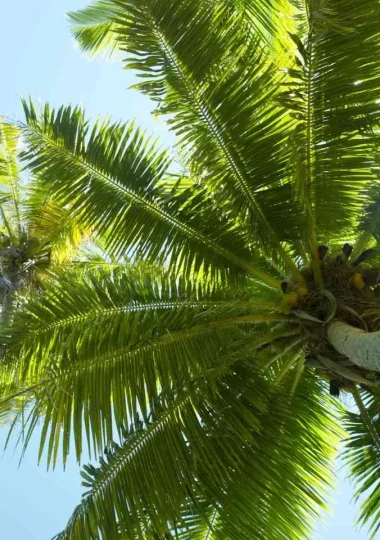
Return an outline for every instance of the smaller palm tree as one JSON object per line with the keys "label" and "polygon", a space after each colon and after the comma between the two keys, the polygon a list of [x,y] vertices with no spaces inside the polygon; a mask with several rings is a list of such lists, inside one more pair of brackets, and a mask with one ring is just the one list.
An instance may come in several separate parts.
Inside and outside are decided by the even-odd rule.
{"label": "smaller palm tree", "polygon": [[[0,301],[1,305],[0,326],[3,329],[12,325],[15,314],[21,307],[26,298],[37,297],[41,295],[50,272],[55,269],[71,267],[73,262],[86,259],[82,243],[89,238],[88,232],[69,216],[69,207],[60,206],[43,186],[37,175],[28,177],[19,164],[19,158],[22,154],[23,143],[20,129],[12,123],[1,119],[0,124]],[[24,397],[14,377],[2,381],[2,393],[11,397],[4,402],[1,408],[0,419],[2,424],[24,408]],[[5,350],[2,346],[0,351],[3,358]]]}
{"label": "smaller palm tree", "polygon": [[7,325],[12,317],[16,294],[22,292],[28,295],[39,291],[42,277],[48,269],[68,261],[73,258],[84,237],[84,231],[79,228],[78,224],[69,218],[68,208],[60,207],[46,191],[36,177],[29,178],[21,172],[18,160],[22,147],[21,131],[13,124],[3,121],[0,124],[0,281],[0,292],[2,305],[0,325]]}

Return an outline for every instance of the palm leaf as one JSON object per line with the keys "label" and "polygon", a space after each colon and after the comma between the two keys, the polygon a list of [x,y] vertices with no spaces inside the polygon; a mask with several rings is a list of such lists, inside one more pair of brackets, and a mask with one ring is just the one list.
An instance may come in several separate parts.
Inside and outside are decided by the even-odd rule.
{"label": "palm leaf", "polygon": [[117,52],[117,31],[118,25],[112,20],[117,17],[121,10],[112,0],[101,0],[79,11],[69,13],[68,17],[70,21],[75,27],[72,32],[75,39],[79,41],[83,50],[89,52],[93,55],[100,56],[113,57]]}
{"label": "palm leaf", "polygon": [[155,0],[137,3],[133,2],[123,3],[124,11],[118,18],[120,47],[126,54],[127,67],[137,69],[144,81],[136,86],[160,103],[159,112],[170,114],[169,124],[178,135],[180,144],[185,145],[193,163],[207,170],[207,181],[241,216],[241,220],[258,239],[264,239],[268,254],[280,253],[290,269],[297,272],[280,240],[292,241],[303,222],[302,212],[291,203],[291,189],[285,174],[288,158],[286,140],[289,120],[274,99],[280,81],[267,55],[252,35],[251,27],[244,15],[230,14],[228,4],[221,2],[172,1],[170,8]]}
{"label": "palm leaf", "polygon": [[50,254],[51,263],[60,265],[73,260],[85,242],[89,242],[92,233],[77,219],[72,216],[70,205],[62,205],[55,199],[54,194],[48,192],[47,186],[38,178],[33,178],[27,190],[27,196],[23,204],[22,215],[24,226],[39,242],[38,251],[48,247]]}
{"label": "palm leaf", "polygon": [[[209,206],[193,215],[177,204],[176,214],[173,203],[168,204],[161,198],[159,185],[168,171],[170,159],[167,153],[159,150],[132,124],[111,124],[107,122],[96,124],[91,131],[81,109],[62,108],[54,113],[47,105],[39,119],[33,105],[24,103],[27,124],[21,129],[28,144],[22,156],[28,160],[28,166],[35,174],[42,175],[54,197],[62,206],[70,205],[72,217],[80,218],[82,226],[95,230],[105,240],[107,250],[119,256],[135,252],[152,260],[172,260],[178,267],[178,261],[187,271],[199,269],[241,274],[242,269],[277,287],[278,282],[249,263],[253,255],[245,247],[241,233],[230,227],[226,221],[218,220],[208,235],[210,222],[203,223],[202,216],[210,210]],[[194,205],[201,198],[194,188]],[[194,228],[193,223],[197,217],[199,221]]]}
{"label": "palm leaf", "polygon": [[377,60],[380,43],[379,22],[380,13],[378,3],[374,0],[369,0],[359,4],[355,1],[345,2],[338,0],[328,2],[311,0],[300,8],[298,35],[293,35],[295,56],[293,67],[288,70],[289,78],[288,87],[283,94],[283,101],[297,120],[291,140],[294,148],[294,175],[298,194],[309,214],[309,236],[314,236],[317,230],[320,238],[350,238],[362,219],[363,210],[368,203],[368,188],[378,183],[375,171],[375,148],[377,136],[372,129],[378,122],[380,110],[377,100],[380,84],[380,73]]}
{"label": "palm leaf", "polygon": [[380,516],[378,504],[380,485],[380,436],[379,413],[379,396],[377,390],[361,392],[356,390],[354,393],[356,402],[358,406],[358,411],[352,412],[348,411],[345,416],[345,427],[350,436],[347,441],[343,456],[345,461],[350,468],[350,474],[357,487],[355,497],[357,501],[365,498],[361,504],[358,523],[362,525],[369,524],[370,538],[376,538],[380,527]]}
{"label": "palm leaf", "polygon": [[[335,428],[330,409],[321,401],[315,406],[315,394],[320,390],[313,379],[303,382],[295,400],[289,403],[285,391],[272,395],[265,380],[256,375],[248,365],[241,364],[237,373],[226,375],[206,390],[203,384],[189,394],[182,394],[170,400],[156,419],[132,433],[122,447],[117,446],[101,460],[99,469],[87,466],[83,474],[88,491],[65,530],[56,538],[99,538],[106,534],[131,538],[169,538],[168,521],[173,523],[174,538],[227,538],[231,539],[259,537],[278,538],[308,538],[313,520],[323,506],[330,459],[337,439],[328,432]],[[291,467],[286,454],[296,432],[299,448]],[[217,501],[217,516],[211,524],[209,510],[202,501],[201,492],[206,500]],[[282,430],[269,421],[273,414],[279,415]],[[191,497],[192,512],[185,511]],[[277,458],[267,461],[264,456],[271,454]],[[210,535],[210,525],[215,531],[215,537]],[[167,497],[167,493],[175,493],[176,497]],[[286,473],[280,460],[287,464]],[[317,440],[319,451],[315,452]]]}
{"label": "palm leaf", "polygon": [[[126,418],[134,419],[139,412],[146,419],[162,391],[168,392],[175,386],[216,365],[223,355],[230,356],[243,338],[250,351],[278,339],[299,334],[298,322],[266,335],[276,322],[287,322],[287,317],[276,312],[277,293],[265,286],[258,297],[251,287],[234,289],[219,285],[170,276],[161,270],[144,265],[136,267],[77,271],[72,274],[51,275],[45,284],[43,297],[32,299],[17,313],[12,327],[2,332],[3,344],[8,350],[0,379],[6,381],[17,380],[20,389],[27,398],[25,406],[32,405],[27,441],[40,415],[45,416],[40,455],[47,442],[49,462],[56,463],[60,440],[65,460],[70,448],[70,433],[74,430],[76,453],[79,460],[83,446],[83,434],[85,429],[88,447],[98,453],[114,436],[115,426],[118,434]],[[1,402],[5,407],[15,396],[4,394]],[[267,310],[263,312],[264,294],[267,298]]]}
{"label": "palm leaf", "polygon": [[[305,368],[305,354],[316,355],[328,372],[343,358],[324,359],[312,340],[323,342],[323,327],[343,312],[365,324],[364,317],[332,294],[335,286],[322,283],[343,280],[353,304],[360,293],[351,278],[352,266],[338,254],[320,262],[319,241],[331,241],[333,249],[360,235],[351,261],[359,260],[371,236],[379,238],[378,167],[380,5],[377,0],[323,0],[256,2],[241,0],[103,0],[71,16],[75,36],[87,53],[121,52],[127,67],[136,70],[141,82],[135,86],[151,98],[176,135],[183,171],[173,166],[171,157],[131,124],[90,123],[80,108],[41,109],[39,114],[32,103],[24,103],[26,124],[19,127],[26,143],[22,156],[39,185],[28,207],[51,242],[72,244],[77,228],[90,234],[90,250],[103,252],[110,266],[81,262],[67,274],[50,273],[42,296],[22,302],[13,324],[1,330],[1,345],[6,353],[0,368],[1,391],[0,416],[14,408],[13,430],[26,414],[21,430],[25,450],[38,422],[42,419],[41,452],[54,467],[61,451],[64,463],[72,445],[79,461],[86,445],[99,461],[98,467],[88,466],[83,473],[88,491],[59,538],[134,538],[273,539],[308,538],[321,509],[325,509],[331,462],[340,433],[336,425],[336,408],[326,395],[326,386]],[[347,456],[360,493],[371,491],[362,509],[361,522],[371,522],[374,535],[378,530],[378,395],[366,393],[364,403],[355,389],[360,415],[346,414]],[[339,373],[344,378],[372,382],[343,364]],[[276,288],[284,276],[282,308],[290,317],[279,313]],[[328,297],[331,314],[320,313],[321,297]],[[371,300],[377,292],[365,290]]]}

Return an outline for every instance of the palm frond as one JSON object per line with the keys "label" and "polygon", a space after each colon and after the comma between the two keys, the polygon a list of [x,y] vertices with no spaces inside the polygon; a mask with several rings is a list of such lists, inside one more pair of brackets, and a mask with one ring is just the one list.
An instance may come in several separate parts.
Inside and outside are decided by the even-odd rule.
{"label": "palm frond", "polygon": [[[219,272],[225,275],[242,274],[242,270],[265,280],[272,286],[278,286],[278,282],[249,263],[253,256],[246,247],[242,235],[221,218],[210,231],[210,221],[203,222],[209,207],[191,213],[177,204],[177,213],[173,212],[175,207],[161,198],[159,185],[168,171],[170,159],[166,152],[161,151],[131,124],[97,123],[91,131],[81,109],[62,108],[55,112],[46,105],[39,119],[32,103],[24,104],[27,124],[21,128],[28,145],[23,154],[23,158],[28,160],[28,167],[36,174],[41,175],[61,205],[70,205],[71,215],[80,219],[83,226],[93,230],[105,240],[107,251],[119,255],[138,253],[140,257],[170,261],[190,271]],[[194,206],[201,206],[200,194],[194,189]]]}
{"label": "palm frond", "polygon": [[[38,424],[42,423],[39,458],[46,454],[48,465],[55,466],[60,453],[65,461],[73,446],[79,462],[86,447],[99,463],[86,467],[83,474],[87,491],[59,539],[103,538],[204,540],[307,539],[326,502],[335,450],[344,433],[337,427],[338,407],[328,398],[325,383],[307,369],[305,356],[325,367],[322,377],[340,363],[339,376],[348,380],[360,413],[346,413],[344,424],[350,435],[345,452],[359,495],[367,494],[359,522],[370,523],[374,537],[380,528],[379,493],[379,392],[352,388],[352,380],[376,385],[366,373],[355,373],[333,349],[325,330],[331,320],[348,315],[366,326],[378,293],[365,279],[366,244],[380,239],[379,178],[380,3],[376,0],[166,0],[98,0],[82,11],[70,15],[74,36],[86,53],[123,55],[126,67],[136,71],[140,82],[135,87],[149,96],[176,136],[181,171],[170,155],[132,124],[87,120],[81,108],[43,106],[38,113],[32,102],[24,103],[26,123],[8,129],[26,142],[21,156],[36,182],[28,195],[26,216],[28,227],[40,230],[48,246],[65,247],[80,246],[74,265],[50,274],[33,298],[17,297],[18,313],[1,321],[0,420],[13,415],[11,431],[19,429],[24,452]],[[0,204],[16,213],[9,163],[16,164],[16,148],[0,134],[0,175],[6,188]],[[319,243],[327,241],[341,253],[323,258]],[[332,352],[332,360],[320,354],[321,345]],[[366,311],[355,312],[356,298]],[[350,260],[351,244],[360,235]]]}
{"label": "palm frond", "polygon": [[241,11],[245,17],[247,17],[252,26],[252,30],[256,35],[259,34],[264,43],[271,49],[274,45],[280,34],[284,38],[286,34],[286,29],[293,24],[292,17],[295,12],[294,5],[286,0],[275,0],[269,4],[264,0],[258,0],[256,3],[249,0],[227,0],[227,4],[231,5],[231,9]]}
{"label": "palm frond", "polygon": [[[231,355],[234,347],[241,346],[241,338],[251,351],[275,340],[299,334],[299,324],[286,325],[288,318],[276,312],[277,292],[264,286],[260,297],[252,287],[228,288],[223,285],[170,276],[165,271],[145,265],[108,270],[101,269],[51,275],[45,284],[43,297],[29,300],[16,315],[12,327],[2,331],[2,343],[8,350],[1,371],[1,381],[15,380],[27,398],[25,406],[33,406],[29,427],[31,433],[39,416],[45,416],[41,447],[48,443],[48,460],[55,464],[61,439],[64,460],[68,454],[70,446],[70,434],[74,429],[76,453],[79,460],[83,447],[82,438],[85,430],[88,447],[98,454],[100,449],[112,439],[126,418],[134,419],[139,412],[145,421],[162,391],[168,392],[175,386],[218,364],[218,359]],[[14,395],[2,395],[1,404],[7,405]],[[286,326],[275,332],[276,324],[282,320]],[[267,306],[262,302],[266,294]]]}
{"label": "palm frond", "polygon": [[218,522],[219,514],[218,508],[205,500],[197,500],[195,505],[190,499],[189,502],[184,504],[181,510],[181,515],[180,526],[174,526],[170,536],[178,540],[215,540],[219,538]]}
{"label": "palm frond", "polygon": [[36,248],[37,251],[45,248],[49,248],[50,258],[51,264],[63,264],[73,260],[85,242],[89,242],[91,237],[91,232],[76,218],[72,214],[70,205],[62,205],[54,198],[54,194],[49,191],[45,183],[38,178],[33,178],[31,183],[28,187],[26,197],[23,205],[22,216],[26,230],[30,232],[39,244]]}
{"label": "palm frond", "polygon": [[376,538],[380,527],[380,515],[378,503],[380,490],[380,429],[379,414],[380,408],[379,393],[376,389],[371,392],[355,390],[355,400],[358,406],[358,412],[347,412],[344,421],[345,428],[350,436],[347,441],[343,457],[350,469],[350,475],[356,484],[356,500],[361,500],[365,497],[360,507],[360,512],[358,523],[362,525],[369,525],[370,538]]}
{"label": "palm frond", "polygon": [[[336,428],[330,407],[317,397],[320,389],[314,379],[305,380],[290,403],[285,389],[273,395],[268,386],[269,382],[259,377],[248,364],[239,364],[239,369],[215,381],[210,391],[210,380],[205,388],[201,382],[190,394],[182,394],[173,398],[151,423],[133,432],[123,446],[116,446],[100,463],[99,468],[87,467],[83,474],[88,491],[74,513],[66,529],[57,538],[61,539],[98,538],[102,536],[123,534],[127,538],[171,538],[167,523],[171,524],[174,538],[228,538],[232,540],[244,538],[308,538],[314,520],[325,503],[326,489],[330,481],[329,470],[338,438],[330,432]],[[215,537],[209,535],[210,527],[204,526],[202,535],[201,520],[210,525],[210,516],[203,500],[212,502],[217,511],[217,525],[214,520]],[[293,455],[295,434],[299,443],[290,465],[287,454],[291,447]],[[184,511],[189,503],[193,506],[191,512]],[[272,422],[274,414],[281,424]],[[271,454],[271,461],[264,458]]]}
{"label": "palm frond", "polygon": [[137,70],[144,81],[136,86],[159,103],[159,112],[171,115],[168,122],[178,136],[180,145],[184,146],[192,161],[206,176],[205,181],[217,191],[219,199],[229,203],[254,240],[262,240],[268,254],[280,254],[292,271],[297,271],[281,241],[291,241],[299,236],[299,228],[303,223],[303,213],[292,203],[291,188],[286,180],[288,117],[274,99],[280,79],[268,56],[254,37],[244,11],[232,14],[226,2],[198,2],[171,0],[170,7],[155,0],[138,2],[123,3],[124,12],[118,17],[120,48],[125,52],[127,66]]}
{"label": "palm frond", "polygon": [[[336,423],[338,417],[334,408],[323,395],[321,382],[308,374],[302,380],[293,394],[291,379],[270,396],[269,405],[262,419],[263,428],[259,438],[255,440],[256,447],[254,454],[231,485],[225,506],[219,513],[219,520],[222,524],[220,538],[267,538],[283,540],[290,538],[310,538],[312,529],[322,509],[327,507],[327,486],[332,484],[332,460],[336,450],[336,446],[342,434]],[[268,465],[267,455],[272,456],[272,463]],[[289,458],[290,451],[292,455],[291,464]]]}
{"label": "palm frond", "polygon": [[112,0],[100,0],[83,9],[74,12],[70,12],[67,16],[73,28],[72,33],[73,37],[80,43],[82,50],[94,56],[107,57],[114,57],[117,53],[117,32],[118,24],[114,22],[121,10],[120,6],[116,5]]}
{"label": "palm frond", "polygon": [[[72,33],[83,51],[95,55],[113,55],[118,46],[117,39],[118,29],[117,21],[124,6],[112,0],[96,0],[84,9],[68,13],[67,17],[72,28]],[[252,31],[260,35],[263,41],[269,45],[273,45],[274,38],[283,30],[294,12],[294,8],[285,0],[277,0],[269,6],[267,2],[261,0],[253,3],[248,0],[227,0],[226,4],[233,14],[237,10],[242,12],[252,26]]]}
{"label": "palm frond", "polygon": [[292,68],[287,70],[289,77],[282,98],[284,104],[297,121],[290,141],[293,148],[293,172],[298,196],[305,206],[309,219],[307,235],[311,238],[317,234],[324,240],[350,238],[354,236],[369,200],[369,189],[377,185],[375,149],[378,136],[373,129],[378,123],[380,111],[378,100],[380,85],[380,71],[377,59],[380,52],[380,35],[379,30],[380,12],[377,0],[367,0],[359,4],[353,0],[346,2],[335,0],[330,2],[309,0],[304,3],[299,2],[299,28],[293,37],[294,61]]}
{"label": "palm frond", "polygon": [[[137,70],[144,80],[138,87],[159,103],[159,111],[172,115],[170,122],[192,159],[208,177],[204,180],[221,192],[220,197],[228,200],[248,228],[253,229],[285,258],[289,268],[293,265],[277,240],[293,241],[295,236],[306,236],[320,280],[316,247],[319,239],[334,241],[353,236],[372,197],[369,188],[378,183],[376,172],[379,79],[376,50],[379,46],[379,7],[376,0],[367,0],[359,5],[353,0],[348,4],[342,0],[297,2],[271,5],[241,1],[185,2],[173,0],[169,8],[156,0],[122,2],[114,1],[118,14],[109,10],[109,16],[117,25],[118,46],[125,53],[127,66]],[[279,60],[275,52],[283,45],[283,77],[278,74]],[[254,38],[252,28],[255,24],[264,29],[260,38]],[[294,202],[292,185],[296,190],[302,209]],[[307,230],[301,233],[307,214]],[[283,33],[287,30],[289,34],[284,41]],[[265,46],[262,39],[265,33],[267,37]],[[279,23],[277,17],[288,23]]]}

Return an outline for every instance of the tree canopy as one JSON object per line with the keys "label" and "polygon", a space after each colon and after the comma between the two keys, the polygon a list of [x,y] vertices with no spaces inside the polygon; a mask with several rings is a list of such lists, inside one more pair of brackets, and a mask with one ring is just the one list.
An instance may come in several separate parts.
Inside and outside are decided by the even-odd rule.
{"label": "tree canopy", "polygon": [[[135,86],[155,102],[154,114],[163,115],[177,139],[175,157],[132,122],[89,121],[81,107],[63,106],[56,110],[24,101],[25,121],[8,128],[22,137],[22,149],[3,159],[10,137],[0,139],[0,176],[9,192],[17,155],[30,174],[33,197],[27,203],[30,220],[41,215],[63,221],[47,242],[57,238],[86,252],[81,264],[51,266],[36,295],[14,291],[18,309],[1,326],[0,413],[12,411],[12,430],[22,428],[24,452],[35,429],[42,423],[40,454],[52,466],[73,451],[80,462],[86,450],[97,463],[83,467],[85,494],[58,539],[253,539],[283,540],[308,538],[322,509],[327,507],[336,450],[342,447],[359,495],[366,495],[358,521],[369,524],[374,538],[380,526],[379,488],[380,428],[380,268],[379,231],[380,5],[378,0],[196,0],[100,0],[69,16],[76,41],[87,55],[122,56],[126,68],[135,70],[141,81]],[[353,397],[355,409],[336,399],[341,392]],[[0,207],[0,217],[11,241],[13,234]],[[31,253],[22,265],[36,260]]]}

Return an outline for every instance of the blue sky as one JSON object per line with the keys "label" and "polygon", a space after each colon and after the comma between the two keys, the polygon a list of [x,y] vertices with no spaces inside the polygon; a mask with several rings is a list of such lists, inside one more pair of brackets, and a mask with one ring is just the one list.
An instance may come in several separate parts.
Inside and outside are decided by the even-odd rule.
{"label": "blue sky", "polygon": [[[91,117],[110,115],[117,119],[137,118],[138,123],[160,138],[168,146],[171,142],[163,125],[155,122],[149,114],[153,107],[147,98],[126,88],[135,82],[132,73],[121,69],[121,64],[87,60],[76,50],[64,17],[65,12],[85,7],[86,0],[21,0],[1,3],[0,12],[2,22],[0,36],[0,54],[2,78],[0,85],[0,113],[13,118],[23,119],[19,96],[31,96],[36,100],[46,101],[55,106],[70,103],[82,103]],[[11,446],[0,459],[0,538],[6,540],[48,540],[63,528],[75,505],[79,502],[82,491],[79,469],[74,460],[69,460],[65,474],[60,469],[48,473],[43,465],[37,466],[37,443],[34,439],[20,467],[18,450],[14,453]],[[327,525],[319,525],[315,539],[334,540],[341,538],[348,540],[365,540],[369,536],[352,529],[356,511],[350,503],[353,493],[350,485],[344,481],[346,472],[342,469],[338,474],[339,489],[335,496],[334,516],[327,519]],[[0,428],[0,449],[6,439],[6,430]]]}

